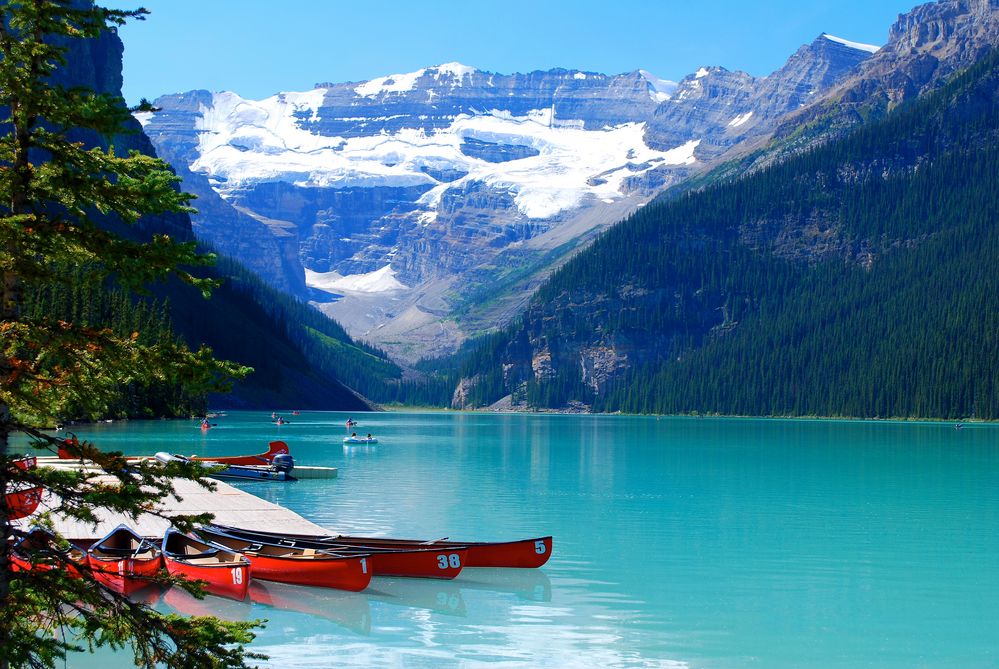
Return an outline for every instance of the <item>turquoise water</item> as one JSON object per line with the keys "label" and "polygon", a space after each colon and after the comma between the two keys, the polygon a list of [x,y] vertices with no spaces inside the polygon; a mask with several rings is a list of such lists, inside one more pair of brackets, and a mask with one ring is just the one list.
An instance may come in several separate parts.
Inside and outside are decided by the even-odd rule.
{"label": "turquoise water", "polygon": [[[369,591],[356,594],[272,585],[254,595],[285,607],[211,599],[199,605],[224,616],[269,618],[253,647],[271,657],[266,667],[425,667],[474,666],[779,668],[802,667],[998,667],[999,659],[999,427],[860,422],[431,413],[356,414],[358,434],[375,433],[379,446],[343,447],[345,414],[306,412],[278,428],[265,413],[230,414],[205,435],[190,421],[129,422],[80,428],[78,434],[127,453],[233,454],[263,451],[271,438],[287,440],[298,463],[339,467],[339,478],[283,484],[241,483],[237,486],[290,508],[319,524],[339,531],[425,538],[508,539],[554,534],[553,558],[541,570],[466,570],[453,582],[375,578]],[[194,612],[199,603],[163,597],[157,606]]]}

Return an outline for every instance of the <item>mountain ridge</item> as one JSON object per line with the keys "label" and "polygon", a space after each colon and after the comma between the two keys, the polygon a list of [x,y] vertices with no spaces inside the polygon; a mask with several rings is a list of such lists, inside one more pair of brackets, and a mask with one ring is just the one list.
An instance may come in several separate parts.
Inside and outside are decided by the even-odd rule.
{"label": "mountain ridge", "polygon": [[[502,76],[451,63],[359,82],[323,83],[310,91],[282,93],[256,102],[228,93],[191,92],[156,99],[157,112],[140,119],[159,151],[184,176],[184,187],[211,203],[212,217],[195,217],[196,229],[224,252],[235,255],[275,286],[309,298],[348,327],[350,332],[410,361],[430,352],[451,352],[465,337],[506,322],[510,307],[467,311],[466,295],[498,284],[513,292],[502,303],[522,304],[530,287],[602,229],[644,205],[662,189],[681,180],[742,137],[764,133],[782,113],[852,69],[871,54],[820,35],[768,80],[775,90],[789,87],[786,95],[753,95],[761,80],[719,68],[704,68],[676,83],[641,71],[612,75],[560,69]],[[389,266],[403,288],[387,291],[341,291],[330,295],[319,288],[349,276],[354,286]]]}

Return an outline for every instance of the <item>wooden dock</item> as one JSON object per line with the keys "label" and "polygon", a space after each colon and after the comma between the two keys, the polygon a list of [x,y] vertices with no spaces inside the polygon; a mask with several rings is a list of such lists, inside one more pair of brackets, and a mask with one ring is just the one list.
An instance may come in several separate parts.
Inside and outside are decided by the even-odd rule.
{"label": "wooden dock", "polygon": [[[217,523],[248,529],[261,529],[273,531],[277,527],[283,532],[299,534],[329,534],[330,531],[315,524],[287,509],[220,481],[213,481],[216,490],[211,491],[202,487],[196,482],[178,478],[174,483],[177,496],[167,496],[157,505],[157,510],[173,515],[211,513]],[[87,542],[101,538],[120,524],[127,524],[143,536],[160,538],[171,524],[168,520],[150,513],[144,513],[134,520],[127,515],[110,513],[100,509],[96,512],[99,520],[96,526],[63,517],[53,512],[54,529],[66,539]],[[53,510],[58,507],[58,500],[52,493],[46,492],[36,513]],[[32,515],[12,523],[23,527],[30,525]],[[49,466],[51,461],[39,459],[39,466]],[[61,466],[82,466],[74,461]]]}

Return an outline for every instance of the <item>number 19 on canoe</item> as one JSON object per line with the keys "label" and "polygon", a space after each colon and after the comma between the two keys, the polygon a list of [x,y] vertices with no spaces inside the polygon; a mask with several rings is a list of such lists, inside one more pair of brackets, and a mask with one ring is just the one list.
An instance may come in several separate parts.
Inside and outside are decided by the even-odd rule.
{"label": "number 19 on canoe", "polygon": [[243,580],[243,574],[241,568],[235,568],[231,570],[233,584],[238,585],[242,584]]}
{"label": "number 19 on canoe", "polygon": [[449,555],[443,554],[437,555],[438,565],[439,569],[446,570],[449,566],[452,568],[457,569],[461,567],[460,556],[457,554],[453,553]]}

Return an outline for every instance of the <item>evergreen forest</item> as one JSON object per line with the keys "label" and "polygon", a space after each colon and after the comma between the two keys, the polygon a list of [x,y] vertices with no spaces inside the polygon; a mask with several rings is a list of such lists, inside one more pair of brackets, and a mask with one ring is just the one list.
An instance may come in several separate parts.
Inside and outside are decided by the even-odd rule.
{"label": "evergreen forest", "polygon": [[486,406],[507,395],[529,407],[559,409],[579,404],[596,411],[683,414],[993,419],[999,417],[999,179],[999,56],[993,53],[934,92],[904,105],[843,137],[746,176],[655,202],[616,226],[564,266],[539,290],[521,319],[505,330],[475,342],[439,369],[457,369],[466,386],[466,406]]}

